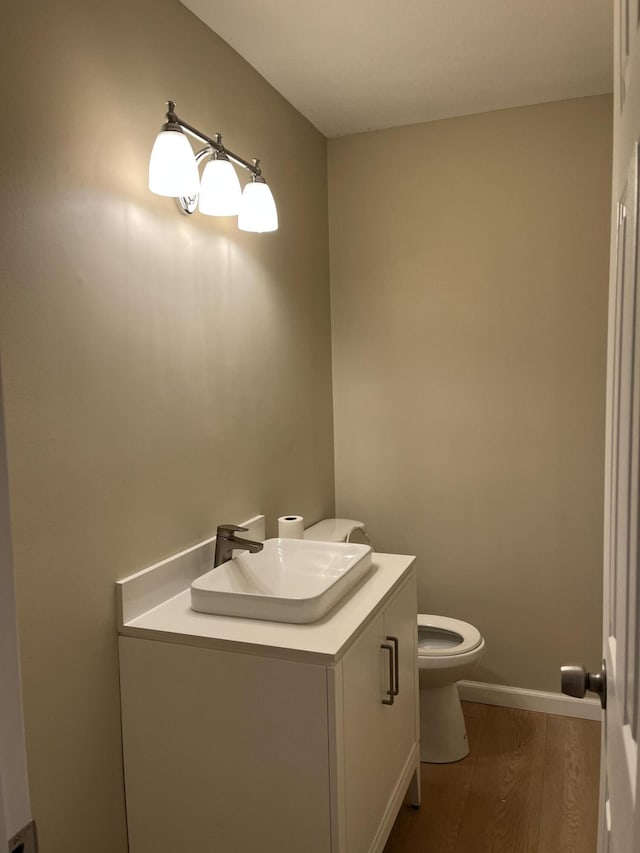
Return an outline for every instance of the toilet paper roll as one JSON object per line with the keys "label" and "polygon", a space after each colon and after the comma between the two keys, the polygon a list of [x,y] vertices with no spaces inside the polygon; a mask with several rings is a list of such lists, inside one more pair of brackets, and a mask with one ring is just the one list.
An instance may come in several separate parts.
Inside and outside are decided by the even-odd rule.
{"label": "toilet paper roll", "polygon": [[290,515],[278,518],[278,534],[279,538],[296,539],[304,539],[304,520],[302,516],[296,516]]}

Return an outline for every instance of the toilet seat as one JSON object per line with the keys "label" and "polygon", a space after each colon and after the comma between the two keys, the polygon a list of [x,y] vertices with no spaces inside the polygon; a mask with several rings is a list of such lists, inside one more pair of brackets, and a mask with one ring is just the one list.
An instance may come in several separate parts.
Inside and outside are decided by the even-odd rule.
{"label": "toilet seat", "polygon": [[[441,616],[421,614],[418,618],[418,657],[440,657],[462,655],[480,646],[482,639],[480,632],[472,625],[463,621]],[[425,636],[427,632],[420,629],[434,629],[431,637]]]}

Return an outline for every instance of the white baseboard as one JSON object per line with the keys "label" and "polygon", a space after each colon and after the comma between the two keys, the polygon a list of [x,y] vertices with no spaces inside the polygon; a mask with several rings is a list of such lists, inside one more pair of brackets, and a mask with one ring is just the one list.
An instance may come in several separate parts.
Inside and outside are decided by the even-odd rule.
{"label": "white baseboard", "polygon": [[458,686],[459,697],[464,701],[500,706],[592,720],[602,720],[602,714],[599,699],[580,699],[556,693],[469,681],[459,681]]}

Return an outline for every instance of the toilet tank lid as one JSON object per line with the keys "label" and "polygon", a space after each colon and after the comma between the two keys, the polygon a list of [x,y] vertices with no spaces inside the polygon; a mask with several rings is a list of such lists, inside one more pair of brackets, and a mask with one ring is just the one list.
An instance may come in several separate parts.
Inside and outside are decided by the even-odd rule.
{"label": "toilet tank lid", "polygon": [[305,539],[326,541],[343,542],[347,541],[349,537],[354,530],[359,529],[366,531],[366,527],[363,522],[351,519],[339,518],[333,518],[331,519],[325,519],[305,529]]}

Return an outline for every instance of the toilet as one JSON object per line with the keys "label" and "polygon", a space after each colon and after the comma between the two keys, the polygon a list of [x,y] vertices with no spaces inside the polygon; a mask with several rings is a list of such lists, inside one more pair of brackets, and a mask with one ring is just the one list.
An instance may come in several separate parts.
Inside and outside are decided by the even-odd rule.
{"label": "toilet", "polygon": [[[484,652],[485,643],[480,633],[474,626],[462,621],[441,616],[418,614],[418,652],[417,662],[419,675],[420,695],[421,762],[448,763],[463,759],[469,752],[465,723],[459,698],[456,683],[467,677]],[[353,519],[336,518],[323,520],[305,529],[304,538],[328,541],[352,541],[372,544],[364,523]]]}
{"label": "toilet", "polygon": [[465,757],[469,751],[465,724],[456,683],[467,677],[484,652],[485,643],[479,631],[471,624],[448,617],[418,614],[418,663],[420,694],[421,762],[438,763],[455,762]]}

